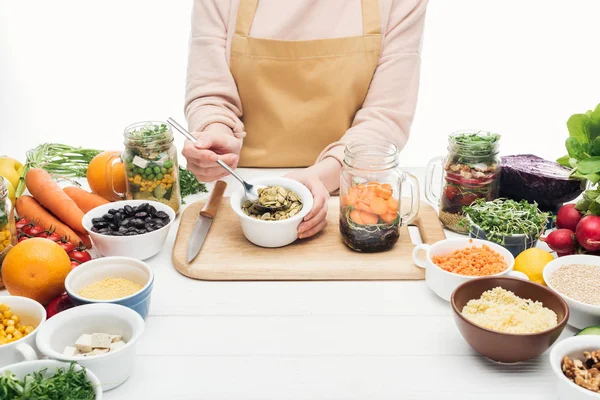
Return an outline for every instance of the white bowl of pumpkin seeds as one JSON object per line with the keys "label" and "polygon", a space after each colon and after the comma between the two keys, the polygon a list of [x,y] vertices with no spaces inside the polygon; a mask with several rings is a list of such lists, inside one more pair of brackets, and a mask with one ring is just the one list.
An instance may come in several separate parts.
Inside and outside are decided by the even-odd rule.
{"label": "white bowl of pumpkin seeds", "polygon": [[600,257],[595,255],[586,255],[580,254],[560,257],[548,263],[543,269],[543,277],[548,287],[559,294],[568,304],[570,311],[570,316],[568,324],[576,328],[581,329],[595,325],[600,325]]}
{"label": "white bowl of pumpkin seeds", "polygon": [[291,244],[298,238],[298,226],[313,207],[313,198],[309,189],[298,181],[281,177],[267,177],[252,180],[252,184],[266,187],[265,192],[261,194],[260,202],[278,202],[279,206],[277,213],[267,213],[250,206],[246,201],[243,188],[241,186],[230,196],[230,205],[239,218],[242,230],[246,238],[255,245],[268,248],[281,247]]}

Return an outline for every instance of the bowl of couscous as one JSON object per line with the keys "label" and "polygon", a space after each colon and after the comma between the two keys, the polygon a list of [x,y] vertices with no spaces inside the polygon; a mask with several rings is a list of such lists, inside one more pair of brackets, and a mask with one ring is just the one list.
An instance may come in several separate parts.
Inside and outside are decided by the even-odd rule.
{"label": "bowl of couscous", "polygon": [[557,294],[544,286],[520,279],[504,277],[483,277],[463,283],[452,293],[450,301],[453,309],[455,322],[462,336],[475,351],[495,361],[507,363],[513,363],[527,360],[539,356],[557,340],[564,328],[569,317],[569,309],[567,303]]}
{"label": "bowl of couscous", "polygon": [[154,281],[154,276],[151,268],[147,263],[133,258],[125,257],[106,257],[90,261],[79,266],[71,271],[65,281],[66,292],[76,305],[99,303],[110,303],[122,305],[132,309],[140,314],[143,319],[147,318]]}

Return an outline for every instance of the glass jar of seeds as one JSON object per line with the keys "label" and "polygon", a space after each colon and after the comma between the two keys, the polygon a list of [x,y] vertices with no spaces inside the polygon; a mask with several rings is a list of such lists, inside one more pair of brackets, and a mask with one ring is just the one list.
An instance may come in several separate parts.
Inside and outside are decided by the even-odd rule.
{"label": "glass jar of seeds", "polygon": [[[427,169],[425,189],[426,199],[435,204],[439,204],[439,218],[445,228],[460,233],[467,233],[469,225],[463,222],[463,207],[471,205],[476,199],[483,198],[488,201],[498,198],[500,179],[499,134],[482,131],[460,131],[449,135],[448,153],[446,157],[437,157],[431,160]],[[443,167],[441,193],[437,194],[433,187],[433,175],[438,166]]]}
{"label": "glass jar of seeds", "polygon": [[170,206],[177,214],[181,204],[181,196],[179,188],[177,150],[173,142],[173,135],[171,129],[166,122],[158,121],[147,121],[130,125],[125,129],[124,136],[125,149],[122,154],[127,176],[127,199],[151,200],[161,202]]}

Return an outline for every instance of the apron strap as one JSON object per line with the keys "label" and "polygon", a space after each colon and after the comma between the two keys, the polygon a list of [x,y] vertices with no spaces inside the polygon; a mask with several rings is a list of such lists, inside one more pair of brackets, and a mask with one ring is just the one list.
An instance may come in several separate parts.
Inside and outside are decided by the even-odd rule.
{"label": "apron strap", "polygon": [[240,36],[245,37],[249,36],[250,31],[258,3],[258,0],[240,0],[236,25],[235,33]]}
{"label": "apron strap", "polygon": [[362,7],[363,29],[363,35],[374,34],[381,34],[381,28],[380,17],[379,0],[362,0]]}

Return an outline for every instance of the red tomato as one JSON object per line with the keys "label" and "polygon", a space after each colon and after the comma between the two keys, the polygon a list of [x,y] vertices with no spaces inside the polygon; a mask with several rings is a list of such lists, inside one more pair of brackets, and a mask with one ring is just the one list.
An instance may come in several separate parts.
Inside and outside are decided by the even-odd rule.
{"label": "red tomato", "polygon": [[25,240],[30,239],[26,236],[21,236],[18,240],[18,242],[21,242]]}
{"label": "red tomato", "polygon": [[[30,228],[28,232],[24,232],[31,236],[38,237],[47,237],[47,234],[42,227],[36,225]],[[46,235],[46,236],[37,236],[40,235],[43,233],[45,233]]]}
{"label": "red tomato", "polygon": [[69,242],[60,241],[56,243],[58,244],[64,249],[66,253],[69,253],[75,250],[75,246],[70,242]]}
{"label": "red tomato", "polygon": [[22,228],[26,225],[30,223],[29,222],[27,219],[24,218],[20,218],[16,223],[16,229],[18,229],[18,230]]}
{"label": "red tomato", "polygon": [[40,233],[36,235],[35,236],[35,237],[40,238],[48,238],[49,236],[48,232],[46,231]]}
{"label": "red tomato", "polygon": [[455,186],[452,186],[450,185],[446,187],[445,194],[446,198],[451,201],[458,195],[460,194],[460,189]]}
{"label": "red tomato", "polygon": [[51,232],[53,233],[49,234],[47,238],[56,242],[59,242],[61,239],[61,235],[55,232]]}
{"label": "red tomato", "polygon": [[472,204],[478,197],[478,196],[472,193],[468,193],[464,195],[463,196],[460,202],[461,205],[468,206]]}
{"label": "red tomato", "polygon": [[31,229],[35,226],[32,224],[26,224],[21,228],[21,232],[24,234],[29,235],[31,231]]}
{"label": "red tomato", "polygon": [[68,253],[68,254],[71,259],[72,260],[80,262],[78,263],[83,263],[91,260],[91,255],[86,251],[82,251],[77,249]]}
{"label": "red tomato", "polygon": [[71,268],[73,269],[79,266],[82,263],[79,263],[79,262],[75,260],[71,260]]}
{"label": "red tomato", "polygon": [[50,302],[46,308],[47,318],[50,318],[58,313],[75,306],[67,294],[63,294]]}

